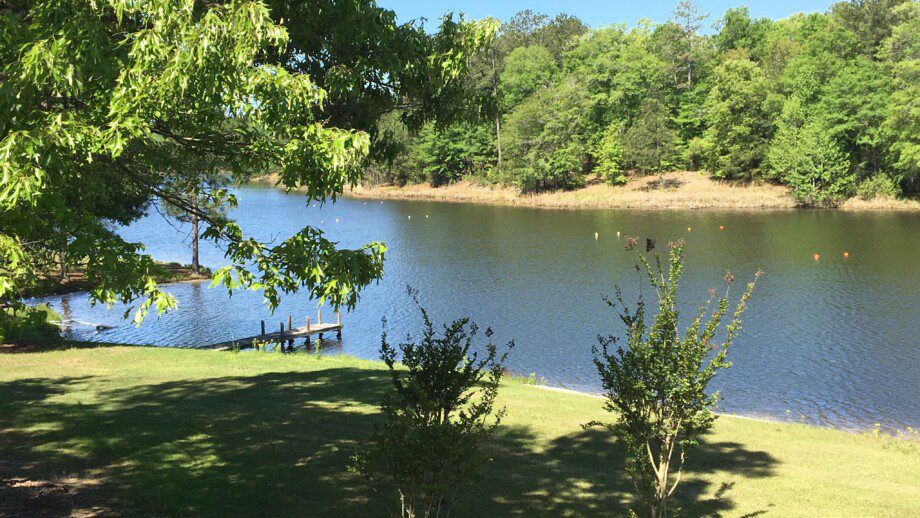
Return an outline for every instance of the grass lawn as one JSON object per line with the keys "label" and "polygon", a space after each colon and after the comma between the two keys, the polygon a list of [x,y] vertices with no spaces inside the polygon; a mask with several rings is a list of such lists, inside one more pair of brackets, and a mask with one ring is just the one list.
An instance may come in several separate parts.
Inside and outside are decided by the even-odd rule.
{"label": "grass lawn", "polygon": [[[388,501],[375,499],[364,483],[345,469],[357,442],[367,435],[380,416],[376,404],[389,383],[383,364],[346,357],[317,357],[309,354],[235,353],[130,347],[90,347],[56,351],[0,354],[0,516],[42,514],[249,515],[374,516],[386,514]],[[750,516],[920,516],[920,447],[916,443],[804,426],[722,416],[704,445],[691,454],[688,470],[675,498],[686,516],[713,515]],[[624,515],[630,503],[630,484],[621,470],[623,452],[598,429],[583,430],[580,424],[605,417],[599,399],[509,382],[500,391],[500,401],[509,411],[499,434],[488,446],[491,460],[483,479],[455,512],[455,516],[535,515]]]}

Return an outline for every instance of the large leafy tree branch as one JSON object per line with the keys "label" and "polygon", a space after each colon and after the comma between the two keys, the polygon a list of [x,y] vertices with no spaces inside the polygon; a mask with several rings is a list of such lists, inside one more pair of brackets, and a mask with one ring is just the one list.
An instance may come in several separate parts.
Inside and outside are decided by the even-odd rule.
{"label": "large leafy tree branch", "polygon": [[[357,124],[339,114],[351,105],[366,106],[367,96],[347,97],[348,88],[328,78],[337,74],[351,77],[366,90],[374,79],[358,60],[342,61],[324,69],[303,65],[316,61],[291,39],[278,14],[260,1],[128,0],[1,1],[0,9],[0,299],[11,303],[56,254],[84,267],[96,284],[92,300],[105,303],[140,301],[133,316],[139,323],[153,306],[160,312],[175,306],[175,300],[159,288],[153,278],[153,262],[140,245],[124,242],[112,229],[141,217],[152,203],[164,203],[196,216],[209,227],[203,235],[224,245],[229,265],[217,271],[214,281],[229,288],[263,289],[269,306],[274,309],[283,294],[303,289],[336,305],[354,306],[360,289],[381,275],[385,245],[372,242],[357,250],[341,250],[318,229],[307,227],[279,244],[264,243],[245,235],[231,218],[190,205],[188,194],[206,169],[220,168],[240,180],[256,172],[275,172],[284,187],[304,189],[308,201],[334,200],[347,185],[357,183],[371,148],[375,120],[371,113]],[[369,54],[390,55],[392,70],[373,64],[390,82],[401,77],[395,64],[404,51],[416,58],[406,63],[412,71],[390,103],[412,96],[422,101],[414,117],[438,116],[429,108],[465,73],[466,55],[487,42],[494,25],[446,20],[442,31],[432,35],[397,26],[379,10],[365,10],[362,24],[398,39],[400,31],[415,34],[403,52],[393,51],[390,40],[370,40]],[[333,25],[355,22],[335,4],[325,20]],[[233,196],[221,188],[207,191],[215,203],[235,203]],[[303,2],[299,20],[324,2]]]}

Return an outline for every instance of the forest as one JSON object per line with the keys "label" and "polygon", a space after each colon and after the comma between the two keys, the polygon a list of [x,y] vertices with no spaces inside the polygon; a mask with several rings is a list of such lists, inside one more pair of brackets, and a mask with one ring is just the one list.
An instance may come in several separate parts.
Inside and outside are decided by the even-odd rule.
{"label": "forest", "polygon": [[474,55],[465,82],[472,99],[468,117],[448,124],[429,123],[417,131],[409,131],[398,111],[383,118],[367,182],[402,184],[428,182],[434,187],[465,179],[531,193],[580,188],[593,179],[621,185],[631,175],[647,175],[678,170],[706,171],[715,179],[739,183],[764,182],[786,185],[800,206],[832,207],[853,196],[869,199],[879,196],[915,197],[920,191],[920,6],[915,1],[840,2],[824,13],[798,14],[779,20],[752,18],[747,7],[731,8],[716,19],[686,0],[675,7],[672,18],[660,24],[644,18],[631,27],[619,24],[593,30],[577,18],[563,13],[552,18],[526,9],[502,25],[492,45]]}

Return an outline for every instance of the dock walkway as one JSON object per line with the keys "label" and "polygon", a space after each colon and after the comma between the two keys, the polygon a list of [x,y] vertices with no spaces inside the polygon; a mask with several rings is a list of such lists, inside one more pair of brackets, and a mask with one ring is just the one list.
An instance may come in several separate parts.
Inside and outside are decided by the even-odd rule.
{"label": "dock walkway", "polygon": [[336,323],[323,323],[321,309],[318,313],[317,323],[311,324],[310,317],[306,317],[306,325],[295,329],[292,325],[292,318],[288,316],[287,329],[282,321],[279,326],[279,331],[266,333],[265,321],[261,321],[261,334],[203,346],[202,348],[222,351],[248,348],[252,347],[257,343],[281,343],[288,342],[292,345],[295,340],[301,338],[308,338],[313,335],[318,335],[321,341],[324,334],[335,332],[339,339],[343,328],[340,312],[336,312]]}

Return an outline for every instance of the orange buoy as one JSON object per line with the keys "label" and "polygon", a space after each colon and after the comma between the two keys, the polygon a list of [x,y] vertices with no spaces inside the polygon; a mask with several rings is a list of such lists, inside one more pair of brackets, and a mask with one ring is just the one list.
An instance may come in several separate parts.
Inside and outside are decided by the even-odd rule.
{"label": "orange buoy", "polygon": [[843,254],[843,258],[846,259],[848,259],[850,254],[848,254],[850,253],[845,251]]}
{"label": "orange buoy", "polygon": [[724,229],[725,227],[720,225],[719,229],[720,231],[724,231]]}
{"label": "orange buoy", "polygon": [[813,257],[815,261],[819,261],[820,259],[820,254],[816,253],[813,256]]}

